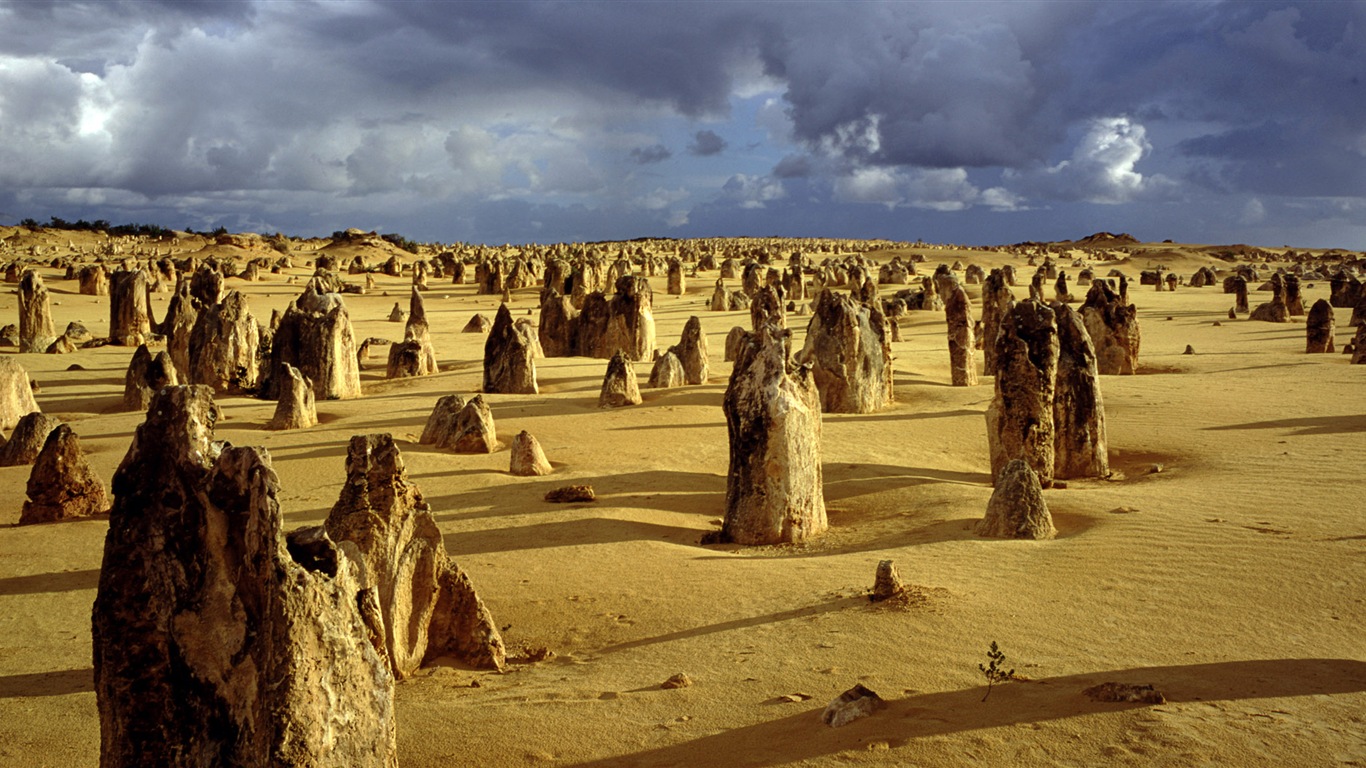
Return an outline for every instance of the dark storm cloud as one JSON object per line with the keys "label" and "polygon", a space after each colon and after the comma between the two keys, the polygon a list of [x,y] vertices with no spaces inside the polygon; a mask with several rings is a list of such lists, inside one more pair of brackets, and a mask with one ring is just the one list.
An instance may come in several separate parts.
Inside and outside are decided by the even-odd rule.
{"label": "dark storm cloud", "polygon": [[694,156],[705,157],[715,156],[723,152],[728,145],[725,139],[713,131],[709,130],[701,130],[696,133],[693,140],[688,147],[688,152]]}
{"label": "dark storm cloud", "polygon": [[652,145],[634,148],[630,152],[630,156],[633,162],[643,165],[659,163],[668,159],[672,156],[672,152],[666,147],[660,144]]}
{"label": "dark storm cloud", "polygon": [[[1288,211],[1324,210],[1315,221],[1350,222],[1366,183],[1366,2],[939,3],[293,2],[0,2],[0,187],[13,191],[8,208],[37,205],[106,206],[190,216],[193,206],[228,206],[238,219],[313,225],[318,207],[335,206],[339,216],[387,208],[419,228],[418,211],[479,206],[538,215],[540,240],[559,227],[659,228],[662,221],[725,222],[828,221],[817,209],[915,212],[915,222],[975,221],[978,232],[1128,207],[1129,222],[1170,216],[1173,199],[1196,211],[1224,202],[1271,233],[1277,221],[1308,228]],[[660,143],[692,134],[678,157]],[[734,167],[716,170],[717,154]]]}

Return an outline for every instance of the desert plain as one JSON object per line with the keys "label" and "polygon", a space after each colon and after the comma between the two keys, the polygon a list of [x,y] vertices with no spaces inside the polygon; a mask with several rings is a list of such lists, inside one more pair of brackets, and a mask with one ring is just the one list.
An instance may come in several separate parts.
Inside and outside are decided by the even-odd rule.
{"label": "desert plain", "polygon": [[[1127,273],[1143,336],[1137,374],[1101,376],[1112,475],[1044,491],[1058,534],[1052,541],[985,540],[973,532],[992,492],[984,415],[994,393],[991,376],[972,387],[952,387],[943,311],[910,311],[893,343],[895,404],[871,414],[823,414],[820,446],[830,530],[806,544],[756,547],[699,543],[723,518],[729,450],[722,401],[731,367],[721,356],[731,327],[749,325],[749,311],[709,311],[716,271],[699,271],[681,296],[666,294],[662,273],[651,278],[658,347],[675,344],[688,318],[699,316],[711,350],[707,384],[643,391],[640,406],[598,408],[605,359],[539,358],[539,395],[487,394],[503,447],[490,455],[459,455],[417,442],[437,398],[480,391],[485,334],[460,332],[476,312],[492,318],[503,297],[433,278],[424,296],[440,371],[425,377],[386,379],[383,345],[361,367],[362,398],[317,402],[319,424],[302,430],[267,431],[275,403],[246,396],[219,396],[218,440],[266,447],[279,477],[286,529],[322,523],[344,483],[346,446],[352,435],[391,432],[440,526],[447,550],[469,576],[500,627],[511,661],[502,673],[442,661],[395,685],[400,766],[1172,765],[1366,765],[1366,412],[1361,401],[1366,370],[1341,353],[1306,355],[1304,318],[1275,324],[1227,316],[1234,299],[1218,285],[1162,291],[1139,283],[1139,271],[1161,266],[1184,279],[1203,266],[1223,276],[1249,262],[1262,274],[1317,263],[1284,259],[1285,249],[1135,242],[1125,239],[995,248],[841,241],[807,253],[816,261],[857,252],[879,263],[918,256],[921,276],[942,263],[1017,268],[1016,299],[1028,296],[1028,250],[1048,250],[1061,269]],[[0,468],[0,766],[96,766],[101,736],[92,672],[91,615],[109,518],[17,526],[30,466]],[[108,485],[144,415],[119,409],[132,348],[110,345],[61,354],[14,354],[36,384],[39,408],[74,428],[93,467]],[[73,320],[107,336],[109,297],[82,295],[51,258],[89,262],[107,240],[102,234],[3,227],[0,239],[47,281],[58,332]],[[291,267],[248,281],[228,277],[261,323],[299,294],[321,248],[343,262],[420,258],[379,241],[337,246],[324,239],[289,241]],[[372,290],[343,296],[358,338],[402,339],[402,325],[387,321],[395,302],[406,308],[413,278],[374,273]],[[186,236],[145,246],[176,258],[278,259],[263,239]],[[820,722],[826,703],[858,683],[879,693],[887,708],[837,729]],[[555,471],[532,479],[509,475],[507,443],[521,429],[537,436]],[[1093,702],[1081,691],[1107,681],[1153,685],[1167,700],[1159,704]],[[868,601],[876,565],[892,559],[909,591],[893,606]],[[1016,675],[991,691],[978,667],[994,640]],[[721,257],[770,244],[784,257],[820,243],[729,240],[713,244]],[[544,493],[565,484],[591,484],[596,502],[547,504]],[[539,287],[511,291],[512,315],[538,319]],[[679,242],[592,245],[671,256]],[[1302,282],[1306,307],[1329,293],[1328,274]],[[1338,350],[1352,339],[1351,308],[1335,308]],[[0,293],[0,322],[18,321],[13,283]],[[161,319],[172,293],[152,293],[153,320]],[[788,314],[798,347],[809,315]],[[692,685],[666,690],[660,684],[682,672]],[[966,286],[979,318],[981,285]]]}

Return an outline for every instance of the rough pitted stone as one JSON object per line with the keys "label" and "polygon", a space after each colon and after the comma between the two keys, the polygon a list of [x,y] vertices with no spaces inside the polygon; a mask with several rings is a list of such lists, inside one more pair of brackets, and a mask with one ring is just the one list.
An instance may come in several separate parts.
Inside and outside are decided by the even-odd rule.
{"label": "rough pitted stone", "polygon": [[633,364],[620,350],[608,363],[600,393],[598,407],[620,407],[640,404],[642,401]]}
{"label": "rough pitted stone", "polygon": [[1351,344],[1352,350],[1351,364],[1366,364],[1366,322],[1358,327]]}
{"label": "rough pitted stone", "polygon": [[269,367],[270,379],[263,388],[265,398],[275,399],[283,382],[280,373],[284,364],[291,364],[313,383],[316,397],[323,400],[356,398],[361,396],[357,347],[349,314],[340,295],[336,293],[318,293],[311,282],[300,297],[288,306],[273,337]]}
{"label": "rough pitted stone", "polygon": [[458,395],[447,395],[438,399],[425,425],[419,440],[420,444],[441,446],[446,445],[453,436],[457,417],[466,404],[466,400]]}
{"label": "rough pitted stone", "polygon": [[741,345],[746,337],[748,332],[741,326],[734,326],[728,333],[725,341],[723,362],[731,362],[736,359]]}
{"label": "rough pitted stone", "polygon": [[1293,317],[1305,315],[1305,311],[1299,277],[1294,274],[1287,274],[1284,278],[1284,298],[1288,314]]}
{"label": "rough pitted stone", "polygon": [[1335,349],[1334,341],[1335,321],[1333,308],[1327,300],[1319,299],[1314,304],[1308,314],[1306,322],[1306,353],[1333,353]]}
{"label": "rough pitted stone", "polygon": [[905,593],[905,588],[892,560],[881,560],[877,567],[874,585],[869,599],[874,602],[879,602],[899,597]]}
{"label": "rough pitted stone", "polygon": [[544,496],[544,500],[551,503],[569,503],[592,502],[596,500],[594,489],[587,485],[568,485],[548,491]]}
{"label": "rough pitted stone", "polygon": [[1137,308],[1125,302],[1122,296],[1116,294],[1106,281],[1100,280],[1093,283],[1081,310],[1082,317],[1096,353],[1098,371],[1105,375],[1130,375],[1136,373],[1141,337],[1137,314]]}
{"label": "rough pitted stone", "polygon": [[143,269],[131,270],[120,269],[111,275],[110,300],[110,343],[125,346],[135,346],[144,342],[151,332],[148,304],[148,275]]}
{"label": "rough pitted stone", "polygon": [[287,430],[308,428],[318,423],[312,382],[300,373],[298,369],[286,363],[282,369],[276,409],[271,420],[266,424],[268,430]]}
{"label": "rough pitted stone", "polygon": [[203,264],[196,269],[189,280],[190,295],[200,307],[211,306],[220,302],[223,296],[225,280],[222,273],[215,267],[209,264]]}
{"label": "rough pitted stone", "polygon": [[964,287],[955,281],[949,287],[945,294],[945,309],[948,334],[951,380],[952,386],[975,386],[978,382],[975,355],[976,346],[970,301]]}
{"label": "rough pitted stone", "polygon": [[1067,305],[1056,304],[1052,307],[1057,321],[1059,356],[1056,372],[1054,402],[1055,453],[1053,476],[1061,479],[1105,477],[1109,472],[1105,416],[1094,349],[1080,314]]}
{"label": "rough pitted stone", "polygon": [[1284,284],[1279,275],[1273,275],[1270,285],[1273,295],[1272,301],[1261,304],[1254,308],[1250,314],[1249,320],[1280,323],[1289,322],[1290,314],[1286,301]]}
{"label": "rough pitted stone", "polygon": [[706,337],[702,330],[700,318],[692,315],[684,326],[680,341],[670,349],[678,358],[683,368],[685,384],[692,385],[707,384],[709,372],[709,355]]}
{"label": "rough pitted stone", "polygon": [[179,377],[167,351],[160,351],[154,356],[145,344],[138,347],[130,361],[125,377],[125,386],[122,405],[125,411],[145,412],[149,406],[153,395],[163,387],[179,385]]}
{"label": "rough pitted stone", "polygon": [[260,341],[259,326],[249,309],[246,296],[233,289],[220,303],[206,307],[200,312],[190,336],[190,347],[194,353],[191,357],[190,383],[208,385],[217,393],[245,394],[254,392],[258,382],[259,369],[258,356]]}
{"label": "rough pitted stone", "polygon": [[642,362],[652,360],[655,347],[655,325],[652,312],[652,294],[648,281],[644,278],[627,275],[619,279],[616,284],[616,294],[611,300],[607,335],[602,349],[622,352],[628,360]]}
{"label": "rough pitted stone", "polygon": [[445,442],[435,443],[439,447],[448,448],[458,453],[493,453],[498,445],[495,425],[490,408],[481,395],[474,395],[457,413]]}
{"label": "rough pitted stone", "polygon": [[818,297],[813,315],[808,325],[805,345],[797,359],[811,366],[813,379],[819,390],[822,411],[832,413],[871,413],[893,403],[893,378],[891,352],[886,325],[879,308],[854,301],[850,296],[825,289]]}
{"label": "rough pitted stone", "polygon": [[831,701],[821,715],[822,722],[831,727],[840,727],[861,718],[869,716],[886,707],[886,702],[872,690],[859,683]]}
{"label": "rough pitted stone", "polygon": [[38,353],[46,351],[57,337],[52,319],[49,293],[41,277],[36,271],[29,270],[24,272],[19,282],[18,297],[19,319],[19,351],[27,353]]}
{"label": "rough pitted stone", "polygon": [[380,620],[371,594],[360,589],[356,564],[340,552],[318,527],[283,536],[278,481],[266,453],[260,448],[236,448],[211,441],[217,412],[207,386],[170,387],[157,394],[112,483],[114,498],[93,614],[94,678],[101,729],[101,767],[135,766],[332,765],[396,768],[393,678],[382,652],[370,640]]}
{"label": "rough pitted stone", "polygon": [[1007,284],[1004,271],[994,268],[983,283],[982,296],[983,307],[982,312],[983,337],[982,344],[984,363],[984,374],[994,376],[996,371],[995,342],[1002,319],[1011,311],[1015,304],[1015,299]]}
{"label": "rough pitted stone", "polygon": [[189,281],[183,278],[176,285],[175,291],[170,300],[164,320],[158,327],[158,331],[166,337],[167,351],[181,380],[188,379],[191,367],[190,350],[190,338],[194,327],[198,319],[199,309],[190,295]]}
{"label": "rough pitted stone", "polygon": [[787,348],[789,332],[766,327],[744,339],[723,400],[729,435],[729,471],[727,481],[726,512],[719,539],[749,546],[801,542],[819,536],[828,526],[822,487],[820,452],[821,419],[820,395],[809,367],[789,368]]}
{"label": "rough pitted stone", "polygon": [[1248,286],[1246,279],[1241,275],[1235,275],[1230,278],[1233,282],[1233,291],[1235,294],[1235,303],[1234,312],[1238,314],[1245,314],[1249,312]]}
{"label": "rough pitted stone", "polygon": [[24,415],[39,410],[27,372],[13,356],[0,356],[0,430],[12,429]]}
{"label": "rough pitted stone", "polygon": [[724,282],[722,278],[717,278],[715,285],[709,304],[709,310],[722,312],[730,310],[730,305],[731,291],[725,287]]}
{"label": "rough pitted stone", "polygon": [[109,279],[107,269],[101,264],[83,266],[77,273],[79,293],[83,295],[104,296],[109,294]]}
{"label": "rough pitted stone", "polygon": [[[375,589],[383,618],[384,640],[392,670],[399,680],[411,676],[426,659],[455,651],[460,660],[480,668],[501,669],[506,659],[501,637],[487,609],[470,588],[469,602],[456,595],[444,600],[440,590],[459,586],[459,579],[442,578],[445,570],[460,570],[448,557],[441,534],[419,488],[408,480],[400,452],[389,434],[353,435],[348,446],[346,482],[324,525],[328,534],[346,554],[361,565],[361,586]],[[443,604],[465,608],[467,614],[444,617],[439,624],[445,634],[432,634],[437,609]]]}
{"label": "rough pitted stone", "polygon": [[513,438],[510,449],[510,474],[518,476],[540,476],[550,474],[553,469],[536,438],[524,429]]}
{"label": "rough pitted stone", "polygon": [[547,287],[543,293],[537,330],[538,341],[546,357],[558,357],[571,356],[574,352],[575,335],[578,313],[570,299],[562,295],[552,287]]}
{"label": "rough pitted stone", "polygon": [[27,483],[27,499],[22,506],[19,524],[48,522],[85,517],[104,512],[110,507],[104,484],[88,465],[76,435],[67,424],[59,424],[47,437],[35,461]]}
{"label": "rough pitted stone", "polygon": [[682,364],[672,347],[656,359],[652,367],[646,388],[670,388],[683,386],[685,382],[685,376]]}
{"label": "rough pitted stone", "polygon": [[62,423],[59,419],[36,411],[27,414],[20,418],[12,433],[0,448],[0,467],[19,466],[32,464],[40,453],[50,433]]}
{"label": "rough pitted stone", "polygon": [[1023,457],[1045,484],[1050,484],[1053,476],[1055,452],[1054,399],[1059,353],[1057,322],[1054,313],[1049,307],[1031,299],[1018,303],[1003,320],[996,342],[997,375],[995,381],[995,396],[986,413],[988,443],[992,475],[997,480],[1008,461]]}
{"label": "rough pitted stone", "polygon": [[753,295],[750,307],[751,323],[751,330],[756,331],[763,326],[772,324],[784,330],[787,326],[786,316],[781,299],[776,290],[772,287],[765,286],[756,291]]}
{"label": "rough pitted stone", "polygon": [[667,293],[670,295],[682,295],[686,293],[686,281],[681,260],[675,258],[671,258],[668,263],[667,274]]}
{"label": "rough pitted stone", "polygon": [[515,324],[507,304],[501,304],[497,312],[493,327],[485,342],[483,368],[483,391],[487,393],[526,394],[538,394],[535,360],[536,340],[527,327]]}
{"label": "rough pitted stone", "polygon": [[47,354],[68,354],[76,351],[77,345],[73,342],[71,338],[64,334],[57,337],[48,345],[44,351]]}
{"label": "rough pitted stone", "polygon": [[416,285],[410,294],[410,305],[405,328],[404,343],[415,344],[418,351],[418,375],[429,375],[438,372],[438,364],[430,334],[429,324],[425,310],[425,303]]}
{"label": "rough pitted stone", "polygon": [[462,333],[488,333],[492,326],[492,324],[486,316],[476,313],[467,323],[462,329]]}
{"label": "rough pitted stone", "polygon": [[985,516],[976,526],[978,536],[999,538],[1041,540],[1052,539],[1057,534],[1043,496],[1040,478],[1024,459],[1012,459],[1002,470],[988,504]]}
{"label": "rough pitted stone", "polygon": [[387,319],[390,322],[406,322],[407,318],[407,312],[402,309],[397,301],[394,305]]}

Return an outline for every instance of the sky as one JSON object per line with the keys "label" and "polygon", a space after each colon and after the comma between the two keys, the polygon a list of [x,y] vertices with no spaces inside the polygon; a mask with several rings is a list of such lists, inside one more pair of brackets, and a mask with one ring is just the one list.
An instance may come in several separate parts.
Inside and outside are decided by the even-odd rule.
{"label": "sky", "polygon": [[769,236],[871,238],[979,245],[1079,238],[1097,231],[1126,232],[1142,239],[1366,250],[1366,1],[976,2],[625,2],[380,2],[101,0],[93,2],[0,1],[0,223],[61,218],[312,236],[354,226],[429,242],[552,243],[655,237]]}

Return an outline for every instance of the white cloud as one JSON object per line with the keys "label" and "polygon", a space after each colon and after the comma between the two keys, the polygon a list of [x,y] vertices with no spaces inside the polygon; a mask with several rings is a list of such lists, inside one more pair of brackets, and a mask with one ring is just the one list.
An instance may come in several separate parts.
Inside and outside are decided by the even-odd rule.
{"label": "white cloud", "polygon": [[748,209],[764,208],[767,203],[782,199],[787,195],[782,182],[769,176],[753,176],[745,174],[734,174],[722,187],[723,194],[726,198],[739,203],[740,207]]}
{"label": "white cloud", "polygon": [[1146,176],[1136,169],[1138,164],[1152,149],[1144,126],[1125,115],[1092,119],[1068,159],[1040,170],[1012,174],[1012,178],[1019,179],[1025,189],[1038,195],[1061,200],[1079,200],[1092,203],[1115,204],[1159,196],[1174,188],[1174,182],[1161,175]]}

